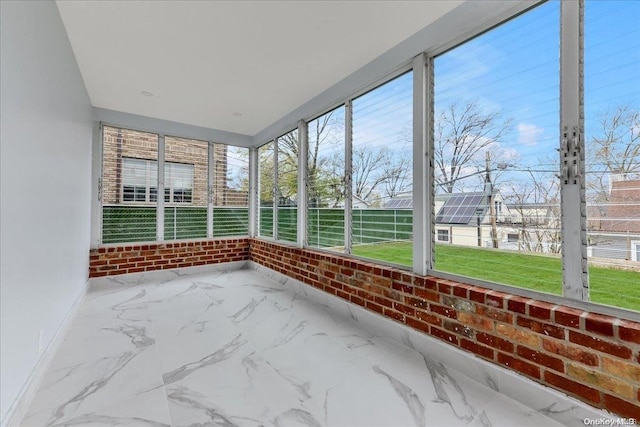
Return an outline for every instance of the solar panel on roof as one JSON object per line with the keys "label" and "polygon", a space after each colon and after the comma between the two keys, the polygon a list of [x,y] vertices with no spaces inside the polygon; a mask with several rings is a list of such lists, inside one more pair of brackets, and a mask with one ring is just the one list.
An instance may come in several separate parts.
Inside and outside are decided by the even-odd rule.
{"label": "solar panel on roof", "polygon": [[413,200],[409,198],[398,198],[396,199],[392,199],[388,201],[385,205],[385,208],[392,209],[399,209],[412,208],[413,204]]}
{"label": "solar panel on roof", "polygon": [[460,195],[452,195],[441,208],[436,216],[436,223],[461,224],[467,224],[474,215],[479,205],[482,201],[484,196],[481,194],[464,194]]}
{"label": "solar panel on roof", "polygon": [[412,208],[413,206],[413,200],[411,199],[399,199],[399,207],[402,208]]}

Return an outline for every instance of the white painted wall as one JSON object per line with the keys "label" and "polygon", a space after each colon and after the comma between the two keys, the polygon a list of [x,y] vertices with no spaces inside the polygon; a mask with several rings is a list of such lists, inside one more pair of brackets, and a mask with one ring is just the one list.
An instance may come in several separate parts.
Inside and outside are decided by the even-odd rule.
{"label": "white painted wall", "polygon": [[43,355],[38,348],[45,349],[65,320],[75,302],[83,295],[87,283],[90,222],[91,108],[88,96],[55,3],[50,1],[0,1],[0,12],[0,283],[1,318],[0,353],[0,417],[3,425]]}

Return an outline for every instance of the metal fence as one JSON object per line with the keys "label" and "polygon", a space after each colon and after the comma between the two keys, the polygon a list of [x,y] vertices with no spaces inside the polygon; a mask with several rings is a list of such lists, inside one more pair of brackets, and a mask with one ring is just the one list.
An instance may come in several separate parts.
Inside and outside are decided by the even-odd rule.
{"label": "metal fence", "polygon": [[[408,241],[412,239],[412,211],[407,209],[353,209],[352,230],[353,244],[368,244],[395,241]],[[103,207],[103,216],[102,239],[103,243],[114,243],[156,240],[156,208],[152,206],[138,206],[108,205]],[[343,209],[319,208],[309,208],[308,213],[308,246],[323,248],[344,246],[344,232],[345,222]],[[164,217],[164,240],[173,240],[201,238],[207,238],[207,207],[194,207],[174,206],[165,208]],[[603,233],[592,230],[589,234],[589,257],[634,261],[640,261],[640,234],[624,233]],[[213,207],[213,237],[244,235],[248,234],[248,208]],[[295,241],[297,212],[297,207],[279,207],[278,212],[278,238],[285,240]],[[260,208],[260,235],[269,237],[273,235],[273,208]],[[498,241],[499,249],[519,251],[518,242]]]}
{"label": "metal fence", "polygon": [[[104,205],[103,209],[102,232],[102,244],[115,243],[153,241],[157,240],[156,225],[156,206],[142,206]],[[201,238],[207,238],[207,207],[194,207],[174,206],[164,208],[164,240],[173,240]],[[248,235],[248,209],[241,207],[213,207],[213,237]]]}

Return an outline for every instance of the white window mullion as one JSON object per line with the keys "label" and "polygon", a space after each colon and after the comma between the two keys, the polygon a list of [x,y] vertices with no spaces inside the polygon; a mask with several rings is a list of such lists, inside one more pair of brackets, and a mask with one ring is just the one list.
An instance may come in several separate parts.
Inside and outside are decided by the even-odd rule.
{"label": "white window mullion", "polygon": [[346,254],[352,254],[353,236],[353,228],[352,205],[353,200],[352,175],[352,166],[353,126],[353,112],[352,101],[348,100],[345,104],[345,153],[344,176],[344,187],[345,191],[344,210],[344,250]]}
{"label": "white window mullion", "polygon": [[562,1],[561,6],[560,104],[560,158],[562,250],[563,285],[563,295],[570,298],[589,301],[589,291],[587,257],[586,207],[584,168],[585,155],[584,132],[583,80],[583,20],[584,0],[577,1]]}
{"label": "white window mullion", "polygon": [[297,244],[301,249],[307,245],[307,205],[308,161],[308,131],[307,122],[300,120],[298,126],[298,169],[297,184],[298,188],[297,195]]}
{"label": "white window mullion", "polygon": [[273,187],[273,237],[276,241],[278,238],[278,213],[279,191],[280,193],[278,182],[278,138],[275,138],[273,146],[274,153],[273,160],[274,164]]}
{"label": "white window mullion", "polygon": [[413,58],[413,270],[415,274],[426,275],[433,267],[433,250],[434,246],[433,225],[433,153],[433,62],[428,60],[424,53]]}
{"label": "white window mullion", "polygon": [[91,175],[92,179],[91,216],[91,248],[97,248],[102,242],[102,209],[103,157],[103,127],[101,123],[95,122],[93,130],[92,157],[92,164]]}
{"label": "white window mullion", "polygon": [[248,231],[250,237],[256,237],[260,228],[260,213],[259,200],[260,188],[258,168],[259,168],[258,161],[259,157],[257,148],[254,147],[249,149],[249,211],[248,216],[249,220],[248,225],[249,226]]}
{"label": "white window mullion", "polygon": [[158,140],[157,185],[157,210],[156,233],[158,241],[165,241],[164,230],[164,186],[165,178],[164,174],[165,156],[165,139],[164,135],[159,135]]}
{"label": "white window mullion", "polygon": [[207,238],[213,238],[213,203],[214,197],[215,163],[215,156],[214,152],[215,146],[213,142],[208,142],[208,152],[207,175]]}

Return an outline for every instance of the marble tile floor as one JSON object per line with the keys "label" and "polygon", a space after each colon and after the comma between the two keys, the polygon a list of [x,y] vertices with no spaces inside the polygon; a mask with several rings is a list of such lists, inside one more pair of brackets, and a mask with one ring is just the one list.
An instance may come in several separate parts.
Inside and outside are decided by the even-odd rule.
{"label": "marble tile floor", "polygon": [[403,344],[364,326],[347,303],[340,306],[314,302],[306,290],[268,277],[253,268],[202,272],[190,275],[176,270],[150,281],[143,276],[113,278],[88,293],[42,381],[22,426],[442,426],[539,426],[582,425],[582,418],[551,418],[550,411],[534,410],[500,392],[491,381],[482,383],[416,350],[409,342]]}

